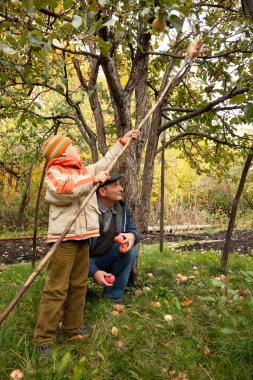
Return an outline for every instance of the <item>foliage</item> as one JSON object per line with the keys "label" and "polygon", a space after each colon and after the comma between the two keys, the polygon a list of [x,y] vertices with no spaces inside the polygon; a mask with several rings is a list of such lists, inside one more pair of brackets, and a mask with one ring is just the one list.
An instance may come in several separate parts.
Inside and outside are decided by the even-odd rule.
{"label": "foliage", "polygon": [[[241,125],[252,123],[252,30],[244,17],[238,0],[225,0],[218,4],[213,0],[207,4],[166,0],[152,1],[148,0],[134,1],[83,1],[13,0],[10,4],[0,3],[0,93],[0,115],[4,129],[1,133],[0,162],[18,164],[26,172],[28,162],[39,159],[39,150],[44,139],[57,130],[83,139],[91,152],[93,161],[98,160],[98,152],[105,154],[112,139],[139,124],[168,79],[174,76],[184,59],[187,48],[197,34],[201,35],[206,46],[195,62],[191,72],[187,71],[171,87],[165,100],[144,129],[141,142],[133,148],[124,167],[126,174],[126,195],[136,218],[147,224],[154,166],[159,134],[165,129],[169,130],[171,141],[198,171],[209,170],[221,164],[227,168],[239,156],[243,156],[251,146],[252,129],[242,130]],[[164,31],[160,34],[152,28],[153,20],[163,20]],[[142,185],[139,187],[140,168],[143,168]],[[146,203],[138,215],[140,200]],[[166,121],[161,123],[162,113]],[[202,166],[203,159],[208,165]]]}
{"label": "foliage", "polygon": [[[215,252],[185,252],[175,251],[167,247],[163,254],[159,254],[157,246],[141,246],[139,288],[143,294],[136,296],[132,290],[126,297],[126,306],[119,316],[112,316],[113,305],[101,298],[102,290],[90,282],[86,308],[86,320],[89,327],[93,329],[93,334],[83,342],[67,343],[59,331],[51,360],[40,361],[32,345],[32,335],[34,330],[40,291],[44,281],[44,275],[39,275],[19,304],[12,312],[1,327],[0,344],[2,354],[0,360],[0,376],[7,379],[12,369],[19,368],[24,372],[24,378],[49,379],[104,379],[174,379],[185,374],[185,379],[196,380],[215,378],[222,380],[233,379],[243,379],[248,380],[252,378],[252,340],[249,332],[252,325],[252,257],[236,254],[232,255],[229,268],[223,281],[220,281],[219,258]],[[31,272],[30,266],[21,264],[9,267],[0,272],[1,309],[2,311]],[[176,277],[179,272],[188,277],[187,282],[179,282]],[[165,320],[164,315],[171,315],[172,319]],[[153,272],[152,279],[146,275]]]}

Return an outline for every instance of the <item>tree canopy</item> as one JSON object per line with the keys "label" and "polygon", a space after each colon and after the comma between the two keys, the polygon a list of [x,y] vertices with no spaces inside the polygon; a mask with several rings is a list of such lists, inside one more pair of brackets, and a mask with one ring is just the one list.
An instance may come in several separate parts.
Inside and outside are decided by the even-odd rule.
{"label": "tree canopy", "polygon": [[253,120],[252,86],[253,74],[252,55],[253,51],[252,32],[252,23],[244,17],[241,3],[237,0],[210,1],[206,3],[199,1],[143,0],[137,1],[79,0],[13,0],[10,4],[0,3],[0,116],[2,121],[1,134],[0,162],[7,170],[13,164],[23,166],[39,158],[40,147],[44,139],[57,130],[74,137],[86,152],[90,150],[92,160],[96,161],[100,154],[105,154],[114,138],[139,125],[167,83],[178,71],[185,60],[188,46],[199,35],[203,41],[202,53],[194,60],[192,67],[179,76],[170,88],[165,99],[144,126],[140,141],[131,148],[121,167],[125,174],[126,197],[141,229],[147,228],[155,159],[160,150],[159,135],[167,130],[167,140],[163,147],[176,146],[199,171],[203,170],[203,161],[209,164],[209,170],[218,165],[229,166],[233,160],[247,155],[252,146],[252,132],[250,124]]}

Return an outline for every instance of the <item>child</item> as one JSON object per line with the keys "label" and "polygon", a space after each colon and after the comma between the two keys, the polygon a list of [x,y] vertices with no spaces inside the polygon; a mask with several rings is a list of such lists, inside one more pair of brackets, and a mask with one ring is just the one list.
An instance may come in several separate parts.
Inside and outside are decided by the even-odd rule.
{"label": "child", "polygon": [[[34,335],[34,342],[43,357],[50,356],[51,347],[61,318],[62,318],[62,330],[69,335],[69,339],[82,339],[87,335],[87,331],[83,328],[83,315],[88,278],[89,258],[89,238],[99,236],[99,212],[96,195],[94,194],[81,213],[76,219],[63,241],[56,250],[50,260],[47,269],[45,285],[42,294],[38,315],[37,324]],[[110,177],[107,169],[114,158],[119,154],[131,136],[135,140],[139,137],[139,130],[127,132],[124,137],[118,140],[111,150],[98,162],[87,167],[82,166],[78,151],[69,138],[65,136],[55,135],[46,140],[42,148],[42,154],[48,162],[46,177],[47,190],[45,199],[50,203],[48,234],[47,243],[53,243],[57,240],[65,228],[69,219],[75,215],[82,202],[83,198],[89,193],[94,185],[98,183],[103,183]]]}

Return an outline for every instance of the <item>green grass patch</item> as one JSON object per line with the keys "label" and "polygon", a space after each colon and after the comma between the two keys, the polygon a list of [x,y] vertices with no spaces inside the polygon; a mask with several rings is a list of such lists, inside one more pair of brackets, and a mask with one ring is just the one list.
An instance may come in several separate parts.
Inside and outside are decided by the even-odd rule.
{"label": "green grass patch", "polygon": [[[124,380],[132,379],[141,380],[172,379],[176,377],[195,380],[218,379],[253,379],[253,310],[253,284],[252,257],[235,254],[231,256],[225,280],[220,280],[220,255],[214,252],[179,252],[167,247],[163,254],[159,253],[158,246],[142,246],[140,251],[138,287],[142,294],[136,295],[134,290],[129,291],[125,298],[125,308],[119,316],[112,316],[113,304],[102,298],[102,289],[90,282],[87,298],[85,319],[88,327],[94,331],[85,341],[66,343],[59,331],[51,359],[41,360],[33,347],[32,341],[40,295],[44,282],[44,273],[39,275],[19,303],[0,327],[0,379],[8,379],[12,370],[18,368],[23,371],[24,379],[46,379]],[[3,311],[32,271],[31,265],[21,264],[8,267],[0,273],[0,310]],[[179,273],[187,277],[186,282],[180,282],[175,276]],[[112,327],[117,328],[117,336],[112,333]],[[171,315],[170,320],[164,320],[164,315]],[[149,278],[146,273],[152,273],[155,277]]]}

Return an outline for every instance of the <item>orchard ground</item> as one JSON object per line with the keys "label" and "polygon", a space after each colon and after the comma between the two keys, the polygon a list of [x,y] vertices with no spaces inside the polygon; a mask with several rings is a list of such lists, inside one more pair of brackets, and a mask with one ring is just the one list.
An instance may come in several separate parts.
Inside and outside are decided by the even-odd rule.
{"label": "orchard ground", "polygon": [[[126,292],[124,305],[116,305],[103,298],[103,289],[90,280],[85,309],[85,326],[92,331],[92,335],[83,341],[75,342],[68,342],[59,328],[51,357],[46,362],[41,360],[32,343],[41,291],[44,285],[45,277],[44,269],[38,276],[0,328],[0,380],[9,379],[12,371],[18,369],[23,372],[23,379],[30,380],[169,380],[253,380],[253,343],[252,336],[253,316],[252,312],[253,300],[253,259],[251,255],[239,253],[232,253],[226,273],[220,271],[220,253],[214,250],[200,251],[185,251],[176,247],[175,242],[165,244],[163,253],[159,253],[158,244],[147,244],[141,243],[140,248],[138,287]],[[5,266],[0,272],[0,311],[4,310],[33,270],[29,262]],[[23,243],[17,243],[18,258],[22,256]],[[178,242],[185,247],[192,245],[192,239]],[[114,307],[123,306],[119,311]]]}
{"label": "orchard ground", "polygon": [[[164,242],[171,246],[176,250],[185,251],[183,250],[192,251],[203,251],[212,250],[220,252],[223,250],[225,235],[226,231],[221,231],[212,234],[206,233],[164,234]],[[32,248],[33,244],[32,239],[8,240],[0,240],[0,267],[6,265],[17,263],[28,262],[32,260],[33,250]],[[253,254],[253,231],[243,230],[245,231],[235,231],[233,235],[232,246],[231,251],[250,255]],[[44,238],[37,239],[36,256],[36,260],[40,259],[48,252],[48,247]],[[147,245],[159,243],[160,234],[156,232],[144,234],[142,236],[141,244],[147,244]]]}

